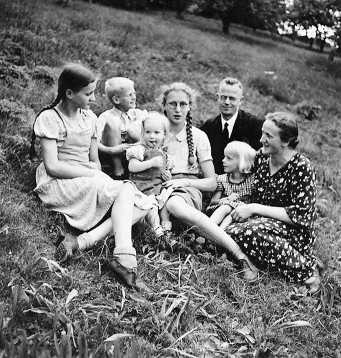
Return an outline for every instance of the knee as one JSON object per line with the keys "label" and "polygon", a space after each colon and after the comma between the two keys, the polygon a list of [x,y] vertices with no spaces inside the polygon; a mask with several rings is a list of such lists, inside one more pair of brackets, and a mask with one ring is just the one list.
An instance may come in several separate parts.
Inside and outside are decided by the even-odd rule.
{"label": "knee", "polygon": [[181,199],[174,196],[170,198],[169,198],[166,204],[166,208],[169,213],[175,217],[180,219],[186,217],[186,203]]}

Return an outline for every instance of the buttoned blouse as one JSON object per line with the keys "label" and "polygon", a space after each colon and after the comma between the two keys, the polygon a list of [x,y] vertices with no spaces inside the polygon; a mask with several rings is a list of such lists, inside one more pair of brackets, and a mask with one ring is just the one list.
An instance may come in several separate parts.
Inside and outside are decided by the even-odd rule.
{"label": "buttoned blouse", "polygon": [[173,164],[173,167],[171,171],[172,175],[179,174],[192,174],[198,176],[200,175],[202,171],[200,165],[203,162],[210,160],[212,160],[210,143],[206,134],[201,130],[195,127],[192,127],[193,141],[194,148],[193,152],[195,161],[193,165],[189,165],[188,158],[189,150],[186,137],[186,127],[184,127],[179,133],[175,134],[170,133],[168,138],[166,142],[166,146],[168,147],[168,154],[169,158]]}

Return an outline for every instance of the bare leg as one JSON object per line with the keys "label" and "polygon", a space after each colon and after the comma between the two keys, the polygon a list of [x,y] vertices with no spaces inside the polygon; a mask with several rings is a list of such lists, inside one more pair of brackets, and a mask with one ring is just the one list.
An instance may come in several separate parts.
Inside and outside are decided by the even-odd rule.
{"label": "bare leg", "polygon": [[214,211],[210,217],[211,220],[218,225],[222,223],[226,216],[231,213],[232,209],[229,205],[223,205],[221,206],[220,206]]}
{"label": "bare leg", "polygon": [[219,226],[225,231],[226,227],[228,227],[233,221],[232,216],[230,215],[226,216],[225,218]]}
{"label": "bare leg", "polygon": [[[108,236],[113,234],[113,226],[112,219],[108,218],[102,223],[98,226],[90,231],[86,233],[79,235],[77,239],[79,248],[80,250],[84,250],[88,248],[92,247],[98,242],[105,239]],[[133,216],[132,225],[133,225],[142,219],[146,215],[147,211],[134,207],[133,210]]]}
{"label": "bare leg", "polygon": [[197,227],[203,235],[205,237],[209,240],[223,247],[233,254],[238,260],[245,260],[249,261],[246,255],[242,252],[240,248],[234,240],[219,227],[208,217],[204,214],[198,210],[187,204],[183,198],[175,196],[172,196],[168,201],[166,205],[169,212],[174,216],[180,220],[185,222],[190,225]]}
{"label": "bare leg", "polygon": [[172,225],[171,221],[170,220],[170,215],[167,209],[166,205],[164,205],[160,211],[160,215],[161,221],[162,226],[165,231],[171,231]]}

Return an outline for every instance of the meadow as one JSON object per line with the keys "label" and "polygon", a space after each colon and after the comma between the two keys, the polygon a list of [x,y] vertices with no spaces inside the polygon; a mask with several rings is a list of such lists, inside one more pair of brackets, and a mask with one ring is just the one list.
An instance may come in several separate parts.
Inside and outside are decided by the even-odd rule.
{"label": "meadow", "polygon": [[[76,0],[68,7],[63,8],[51,0],[0,0],[0,341],[0,357],[64,357],[231,357],[285,358],[341,357],[341,206],[340,202],[341,188],[340,164],[341,160],[341,59],[330,65],[323,55],[244,31],[234,26],[229,37],[220,33],[218,22],[189,15],[182,22],[169,12],[148,14],[129,12]],[[97,115],[109,107],[103,91],[104,79],[114,75],[127,76],[135,81],[139,107],[156,110],[155,98],[160,85],[176,81],[185,81],[201,93],[194,116],[197,125],[216,113],[215,94],[219,80],[228,75],[238,77],[245,86],[244,108],[260,116],[275,110],[288,110],[299,113],[300,139],[299,149],[311,159],[316,169],[318,180],[318,206],[316,254],[326,265],[321,290],[313,296],[308,296],[306,288],[286,282],[279,277],[264,272],[255,284],[247,284],[221,250],[208,245],[201,247],[193,243],[188,231],[179,231],[177,239],[179,244],[169,248],[157,241],[143,224],[134,228],[134,239],[137,250],[140,275],[153,292],[149,294],[128,289],[101,267],[98,262],[109,257],[114,245],[110,238],[61,267],[53,258],[55,245],[66,228],[64,220],[58,215],[46,211],[33,193],[36,162],[30,161],[28,154],[32,124],[36,113],[53,99],[56,91],[55,82],[62,65],[70,61],[83,63],[92,68],[99,76],[96,105],[92,108]]]}

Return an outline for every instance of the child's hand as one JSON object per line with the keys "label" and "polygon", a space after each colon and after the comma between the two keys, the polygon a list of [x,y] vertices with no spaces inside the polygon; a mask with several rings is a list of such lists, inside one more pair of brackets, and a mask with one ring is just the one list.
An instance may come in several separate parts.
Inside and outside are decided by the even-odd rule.
{"label": "child's hand", "polygon": [[237,193],[233,193],[229,195],[228,198],[230,201],[237,201],[239,199],[239,195]]}
{"label": "child's hand", "polygon": [[163,168],[164,166],[164,160],[162,156],[160,155],[161,156],[157,156],[149,160],[153,161],[152,162],[152,166],[158,168]]}
{"label": "child's hand", "polygon": [[125,143],[121,143],[123,144],[120,144],[116,146],[112,147],[114,152],[113,154],[117,154],[117,152],[123,152],[125,151],[133,145],[134,144]]}

